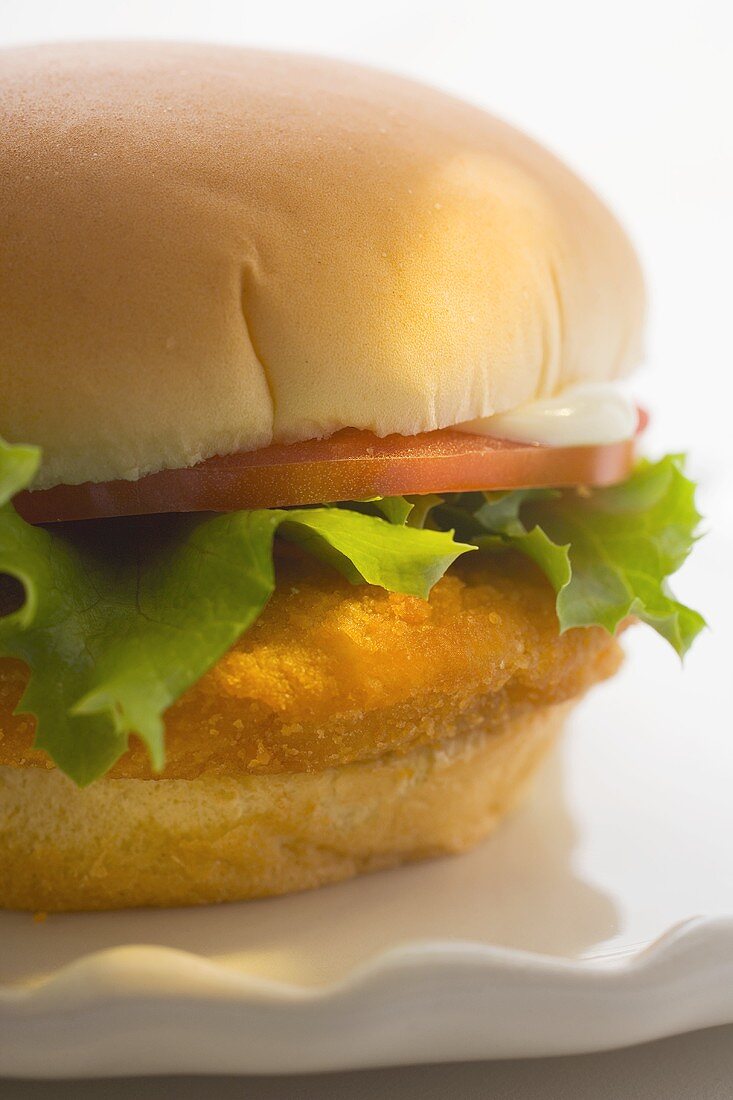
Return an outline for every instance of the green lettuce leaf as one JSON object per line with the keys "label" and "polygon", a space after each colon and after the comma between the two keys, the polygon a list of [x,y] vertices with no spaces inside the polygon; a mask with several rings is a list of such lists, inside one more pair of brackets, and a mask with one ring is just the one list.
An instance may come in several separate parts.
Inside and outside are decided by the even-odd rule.
{"label": "green lettuce leaf", "polygon": [[201,677],[256,619],[274,590],[273,540],[277,531],[335,567],[353,583],[366,583],[425,598],[455,558],[474,547],[454,542],[451,534],[395,526],[380,518],[338,508],[245,511],[216,517],[163,517],[44,528],[30,526],[19,517],[7,500],[36,469],[26,449],[4,447],[0,454],[0,572],[18,580],[25,591],[25,603],[0,620],[0,653],[24,659],[33,672],[18,710],[37,716],[36,745],[81,786],[106,772],[125,750],[131,732],[143,738],[155,768],[164,766],[164,710]]}
{"label": "green lettuce leaf", "polygon": [[408,499],[402,496],[388,497],[375,498],[374,503],[375,510],[379,513],[391,523],[398,525],[403,525],[408,521],[410,514],[413,510],[414,506]]}
{"label": "green lettuce leaf", "polygon": [[694,502],[694,485],[684,476],[682,456],[670,455],[656,463],[642,461],[633,476],[621,485],[580,495],[565,492],[557,502],[538,504],[530,508],[530,522],[539,526],[553,542],[568,544],[572,575],[568,582],[558,590],[558,615],[562,629],[598,623],[611,632],[630,614],[654,628],[682,657],[705,625],[704,617],[675,599],[666,579],[679,569],[692,548],[700,518]]}
{"label": "green lettuce leaf", "polygon": [[381,515],[391,523],[402,526],[407,525],[421,529],[425,526],[432,510],[443,503],[443,497],[431,494],[406,497],[402,496],[384,497],[375,497],[368,501],[352,502],[346,502],[343,507],[371,514]]}
{"label": "green lettuce leaf", "polygon": [[578,491],[519,490],[504,493],[468,494],[447,503],[443,515],[453,523],[460,536],[485,549],[513,548],[531,558],[547,576],[557,593],[557,611],[561,630],[579,626],[600,625],[612,632],[631,614],[652,627],[682,656],[705,625],[702,615],[678,602],[671,592],[666,579],[679,568],[692,548],[700,518],[694,502],[694,485],[684,476],[682,456],[670,455],[657,462],[641,461],[628,481],[610,488]]}

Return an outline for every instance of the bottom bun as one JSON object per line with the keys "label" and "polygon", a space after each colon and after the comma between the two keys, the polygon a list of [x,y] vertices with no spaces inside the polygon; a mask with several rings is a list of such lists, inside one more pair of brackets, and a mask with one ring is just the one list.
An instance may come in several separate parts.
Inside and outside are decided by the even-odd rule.
{"label": "bottom bun", "polygon": [[571,704],[539,708],[495,732],[476,731],[406,752],[314,773],[267,774],[238,778],[210,775],[191,780],[106,779],[80,791],[57,770],[0,767],[0,905],[5,908],[53,911],[198,904],[246,899],[307,889],[366,872],[469,848],[492,830],[505,812],[512,807],[559,731]]}

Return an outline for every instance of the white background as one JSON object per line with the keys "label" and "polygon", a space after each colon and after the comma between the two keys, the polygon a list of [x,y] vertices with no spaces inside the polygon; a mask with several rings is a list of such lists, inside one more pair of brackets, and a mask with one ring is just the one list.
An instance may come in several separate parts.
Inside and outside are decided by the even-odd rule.
{"label": "white background", "polygon": [[[631,232],[647,270],[651,303],[647,363],[635,387],[653,413],[651,449],[686,448],[703,483],[703,501],[715,532],[733,531],[733,511],[725,500],[733,471],[731,399],[733,395],[733,201],[733,51],[729,0],[618,0],[603,4],[587,0],[431,0],[267,2],[69,2],[0,0],[0,40],[3,45],[46,39],[104,37],[157,37],[219,40],[334,54],[393,69],[433,82],[489,108],[532,133],[575,167],[614,207]],[[628,1053],[531,1065],[405,1070],[317,1082],[253,1082],[248,1096],[472,1096],[660,1097],[670,1100],[729,1096],[733,1071],[733,1032],[729,1029]],[[241,1096],[234,1083],[198,1082],[149,1084],[145,1096]],[[3,1097],[97,1095],[94,1085],[67,1092],[52,1086],[7,1086]],[[104,1095],[143,1096],[139,1087],[119,1085]],[[720,623],[718,645],[730,644],[730,626]]]}

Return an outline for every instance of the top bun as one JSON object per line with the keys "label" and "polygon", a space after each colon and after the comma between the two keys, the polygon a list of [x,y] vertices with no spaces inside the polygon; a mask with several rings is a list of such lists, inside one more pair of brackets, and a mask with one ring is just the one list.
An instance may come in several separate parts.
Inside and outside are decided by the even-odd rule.
{"label": "top bun", "polygon": [[575,382],[612,379],[637,360],[644,303],[639,266],[625,234],[598,198],[551,154],[507,125],[474,107],[408,80],[332,60],[205,45],[106,42],[3,50],[0,71],[0,436],[43,446],[44,462],[37,486],[137,477],[161,469],[187,466],[209,456],[327,435],[345,426],[410,435],[506,410]]}

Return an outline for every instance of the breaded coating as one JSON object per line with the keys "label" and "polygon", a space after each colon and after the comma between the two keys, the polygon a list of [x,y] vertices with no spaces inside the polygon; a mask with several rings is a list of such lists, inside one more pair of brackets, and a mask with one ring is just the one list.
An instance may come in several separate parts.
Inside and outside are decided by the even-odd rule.
{"label": "breaded coating", "polygon": [[[538,569],[517,554],[485,555],[477,553],[461,558],[435,587],[428,601],[349,583],[331,569],[301,555],[279,561],[277,590],[258,621],[198,683],[171,707],[166,714],[167,765],[162,777],[191,779],[206,774],[233,775],[319,771],[329,767],[376,758],[386,752],[400,752],[479,729],[499,731],[509,720],[542,706],[571,699],[616,670],[622,655],[617,641],[597,626],[559,633],[553,590]],[[34,720],[12,714],[27,680],[27,669],[19,661],[0,659],[0,765],[48,764],[46,756],[31,749]],[[108,775],[115,778],[153,777],[144,747],[134,738],[131,747]]]}

